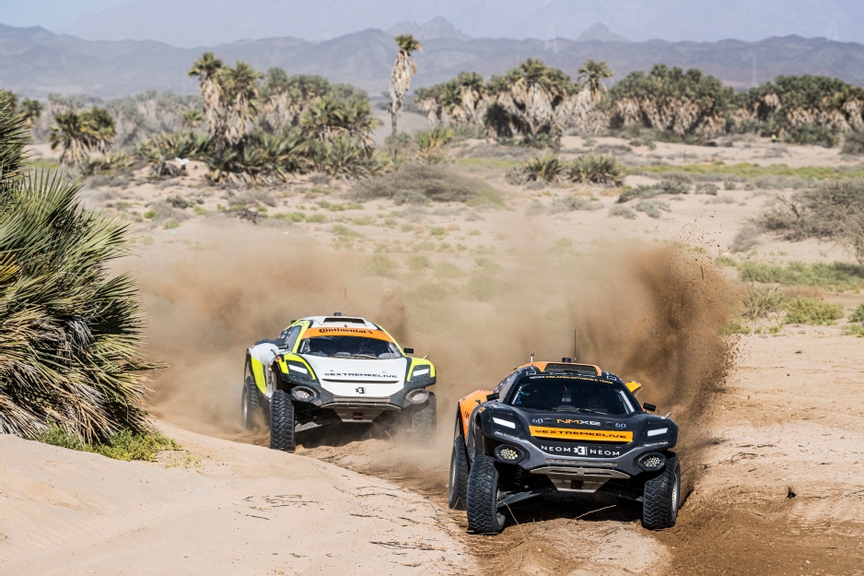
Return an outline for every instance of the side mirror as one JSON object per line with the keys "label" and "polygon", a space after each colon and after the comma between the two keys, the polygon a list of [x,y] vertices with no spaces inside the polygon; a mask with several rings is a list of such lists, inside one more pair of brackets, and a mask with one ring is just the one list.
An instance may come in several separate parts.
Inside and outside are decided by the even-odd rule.
{"label": "side mirror", "polygon": [[488,401],[492,401],[500,399],[499,398],[499,394],[497,393],[491,393],[486,396],[486,400]]}
{"label": "side mirror", "polygon": [[657,410],[657,406],[649,403],[645,403],[644,402],[643,407],[646,411],[653,412]]}
{"label": "side mirror", "polygon": [[404,348],[403,349],[404,353],[409,355],[414,353],[414,348],[406,347]]}

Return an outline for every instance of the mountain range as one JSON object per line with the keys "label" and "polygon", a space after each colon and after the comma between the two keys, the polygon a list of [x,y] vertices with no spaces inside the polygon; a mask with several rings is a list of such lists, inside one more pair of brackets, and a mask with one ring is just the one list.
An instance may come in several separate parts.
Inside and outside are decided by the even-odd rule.
{"label": "mountain range", "polygon": [[[485,76],[503,73],[528,57],[539,58],[575,77],[580,65],[588,58],[606,60],[619,80],[632,70],[648,70],[654,63],[698,68],[737,88],[749,88],[755,73],[757,82],[764,82],[782,74],[816,74],[840,78],[854,84],[864,85],[864,44],[834,42],[823,38],[774,37],[756,42],[733,40],[710,42],[630,41],[597,25],[575,40],[560,38],[553,40],[478,39],[469,37],[442,18],[419,25],[407,21],[388,31],[370,29],[319,42],[286,37],[236,41],[207,48],[230,64],[243,59],[262,71],[277,65],[290,73],[320,74],[335,82],[353,83],[376,96],[386,89],[397,48],[392,38],[396,31],[415,30],[424,47],[416,56],[419,70],[412,87],[426,86],[450,79],[462,70],[475,71]],[[115,97],[155,89],[187,93],[197,91],[197,81],[186,76],[191,64],[206,48],[182,48],[156,41],[88,41],[69,35],[59,35],[38,27],[19,28],[0,25],[0,86],[31,97],[43,97],[52,92]]]}

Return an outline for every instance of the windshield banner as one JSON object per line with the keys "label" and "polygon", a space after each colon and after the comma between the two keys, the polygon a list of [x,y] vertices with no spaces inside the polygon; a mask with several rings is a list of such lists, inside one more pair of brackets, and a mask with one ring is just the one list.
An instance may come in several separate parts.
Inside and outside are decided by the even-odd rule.
{"label": "windshield banner", "polygon": [[336,327],[323,327],[321,328],[312,328],[307,330],[302,336],[304,339],[325,336],[347,336],[371,338],[390,342],[394,341],[384,331],[364,328]]}
{"label": "windshield banner", "polygon": [[572,440],[589,440],[605,442],[632,442],[633,433],[630,431],[621,431],[589,430],[566,428],[557,428],[537,426],[529,426],[530,434],[535,437],[552,438],[558,438]]}

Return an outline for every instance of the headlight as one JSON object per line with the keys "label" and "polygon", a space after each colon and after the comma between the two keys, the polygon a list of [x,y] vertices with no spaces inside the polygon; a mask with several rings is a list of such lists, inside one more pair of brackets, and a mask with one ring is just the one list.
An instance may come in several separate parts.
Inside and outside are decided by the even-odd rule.
{"label": "headlight", "polygon": [[649,437],[655,436],[662,435],[667,433],[669,429],[667,426],[663,428],[651,429],[647,430],[646,435]]}
{"label": "headlight", "polygon": [[650,453],[645,455],[644,455],[638,459],[637,463],[641,469],[647,472],[659,471],[665,463],[665,458],[662,454],[654,453]]}
{"label": "headlight", "polygon": [[407,396],[408,401],[414,404],[421,404],[425,402],[429,399],[429,392],[424,389],[419,389],[409,393]]}
{"label": "headlight", "polygon": [[515,429],[516,425],[514,422],[500,418],[494,417],[493,416],[492,420],[495,424],[506,427],[511,429]]}
{"label": "headlight", "polygon": [[315,382],[316,380],[309,368],[308,368],[299,362],[293,361],[287,361],[288,375],[283,377],[284,379],[296,382]]}
{"label": "headlight", "polygon": [[294,387],[291,391],[291,395],[293,399],[299,402],[310,402],[314,400],[317,395],[315,391],[304,387]]}
{"label": "headlight", "polygon": [[427,366],[423,368],[418,368],[414,370],[413,375],[414,376],[423,376],[429,374],[430,370]]}
{"label": "headlight", "polygon": [[524,458],[524,454],[519,448],[505,444],[503,445],[499,445],[495,450],[495,455],[500,461],[508,463],[516,463]]}

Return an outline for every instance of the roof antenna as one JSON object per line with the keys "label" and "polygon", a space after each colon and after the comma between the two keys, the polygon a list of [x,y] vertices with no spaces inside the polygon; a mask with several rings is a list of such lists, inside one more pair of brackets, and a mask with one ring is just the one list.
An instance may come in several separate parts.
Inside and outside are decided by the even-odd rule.
{"label": "roof antenna", "polygon": [[533,351],[530,356],[530,363],[532,367],[534,364],[535,353],[534,355]]}

